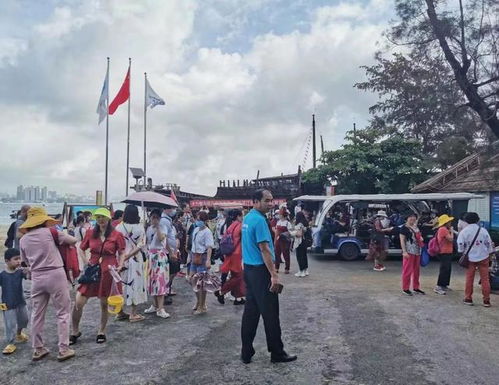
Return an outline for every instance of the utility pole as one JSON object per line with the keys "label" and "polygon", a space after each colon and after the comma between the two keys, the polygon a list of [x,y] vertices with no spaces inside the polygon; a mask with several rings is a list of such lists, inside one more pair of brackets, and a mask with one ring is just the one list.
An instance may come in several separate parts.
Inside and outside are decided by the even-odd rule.
{"label": "utility pole", "polygon": [[316,158],[317,160],[316,153],[316,137],[315,118],[315,114],[313,114],[312,117],[313,117],[312,124],[312,132],[313,150],[313,169],[317,168],[316,167]]}
{"label": "utility pole", "polygon": [[321,151],[321,157],[324,153],[324,146],[323,137],[324,136],[320,135]]}

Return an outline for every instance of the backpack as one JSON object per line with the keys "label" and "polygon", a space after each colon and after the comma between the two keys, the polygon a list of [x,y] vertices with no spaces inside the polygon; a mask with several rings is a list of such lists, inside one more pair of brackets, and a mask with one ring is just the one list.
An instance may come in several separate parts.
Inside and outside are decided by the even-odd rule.
{"label": "backpack", "polygon": [[232,254],[235,250],[236,246],[234,241],[232,232],[230,232],[226,231],[223,235],[220,241],[219,246],[220,253],[223,255],[228,255]]}
{"label": "backpack", "polygon": [[440,246],[438,242],[437,235],[437,234],[429,241],[428,246],[428,254],[433,257],[435,257],[439,255],[440,253]]}
{"label": "backpack", "polygon": [[7,232],[7,237],[5,241],[4,246],[8,248],[12,248],[13,246],[16,233],[16,221],[15,221],[13,222],[12,222]]}
{"label": "backpack", "polygon": [[68,280],[71,280],[70,271],[72,274],[73,281],[79,277],[80,273],[78,257],[77,251],[75,246],[71,245],[63,244],[59,244],[58,233],[56,229],[50,228],[51,233],[55,243],[60,253]]}
{"label": "backpack", "polygon": [[304,234],[303,239],[302,241],[307,248],[312,246],[313,244],[313,240],[312,231],[310,227],[307,227],[307,228]]}

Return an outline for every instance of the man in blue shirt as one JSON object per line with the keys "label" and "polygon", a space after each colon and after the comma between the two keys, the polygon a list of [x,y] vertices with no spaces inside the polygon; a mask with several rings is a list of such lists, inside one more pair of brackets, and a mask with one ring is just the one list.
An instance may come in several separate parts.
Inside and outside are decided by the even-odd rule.
{"label": "man in blue shirt", "polygon": [[253,345],[260,317],[263,317],[268,350],[271,354],[271,362],[288,362],[296,360],[296,355],[290,356],[284,351],[281,336],[278,295],[283,286],[279,284],[278,275],[274,268],[273,262],[275,258],[273,241],[271,231],[265,215],[273,206],[273,198],[271,192],[267,190],[257,190],[253,196],[253,203],[254,207],[244,218],[242,228],[242,249],[244,268],[244,275],[247,291],[246,302],[242,320],[241,336],[242,340],[241,360],[246,364],[250,363],[255,351]]}

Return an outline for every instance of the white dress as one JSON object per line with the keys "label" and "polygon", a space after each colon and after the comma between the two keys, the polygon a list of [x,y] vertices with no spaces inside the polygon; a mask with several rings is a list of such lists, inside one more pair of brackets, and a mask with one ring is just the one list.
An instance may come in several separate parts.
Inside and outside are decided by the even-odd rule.
{"label": "white dress", "polygon": [[[147,302],[145,269],[144,260],[142,252],[138,252],[135,256],[128,259],[126,266],[127,270],[122,274],[123,278],[129,285],[123,285],[124,291],[125,304],[128,306],[133,305],[137,305]],[[125,253],[128,253],[138,246],[140,247],[144,247],[145,239],[145,234],[143,226],[140,224],[127,224],[122,222],[117,226],[116,230],[123,234],[126,242]]]}

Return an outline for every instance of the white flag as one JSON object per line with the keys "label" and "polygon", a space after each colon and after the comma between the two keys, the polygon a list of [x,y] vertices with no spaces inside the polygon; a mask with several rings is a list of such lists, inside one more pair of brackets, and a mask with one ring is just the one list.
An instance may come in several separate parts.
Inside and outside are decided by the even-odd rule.
{"label": "white flag", "polygon": [[98,124],[99,124],[106,118],[108,111],[108,102],[109,96],[108,98],[109,89],[108,85],[109,81],[109,69],[108,67],[106,74],[106,75],[102,89],[101,95],[98,104],[96,113],[97,112],[99,115],[99,119]]}
{"label": "white flag", "polygon": [[148,80],[146,78],[146,107],[152,106],[151,107],[151,109],[158,105],[165,105],[165,101],[154,91],[150,85]]}

